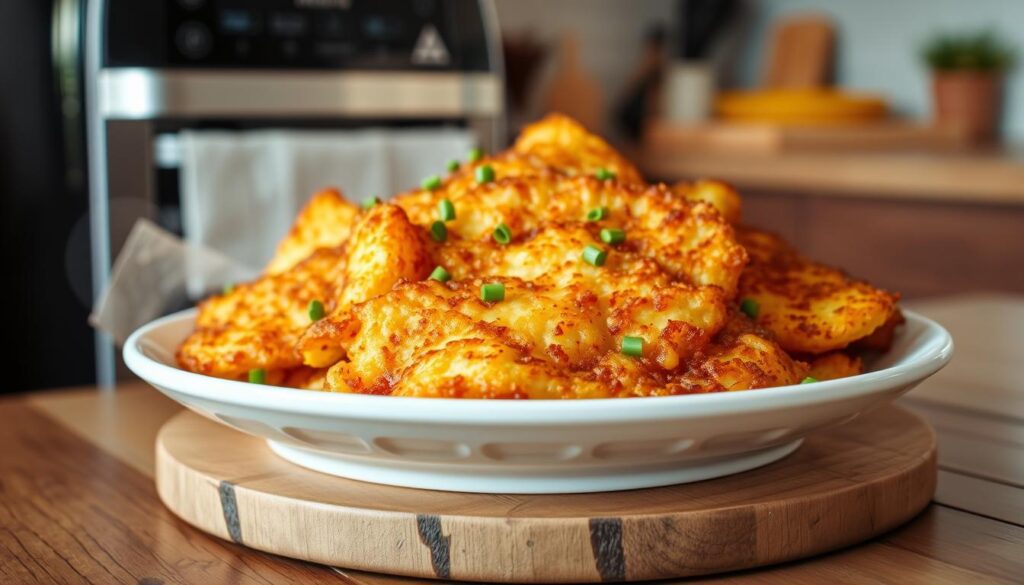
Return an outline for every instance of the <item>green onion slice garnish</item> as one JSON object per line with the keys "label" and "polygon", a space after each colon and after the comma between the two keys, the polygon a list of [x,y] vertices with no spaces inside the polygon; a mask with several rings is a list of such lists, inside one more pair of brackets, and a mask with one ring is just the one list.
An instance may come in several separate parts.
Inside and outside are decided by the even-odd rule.
{"label": "green onion slice garnish", "polygon": [[505,294],[505,286],[501,283],[488,283],[482,285],[480,291],[480,299],[486,302],[498,302],[504,300]]}
{"label": "green onion slice garnish", "polygon": [[600,231],[600,239],[607,244],[616,245],[620,244],[625,241],[625,231],[618,228],[605,228]]}
{"label": "green onion slice garnish", "polygon": [[475,169],[475,179],[479,184],[489,183],[495,180],[495,170],[489,165],[484,164]]}
{"label": "green onion slice garnish", "polygon": [[455,208],[452,202],[448,199],[443,199],[438,202],[438,206],[439,216],[442,221],[450,221],[456,218]]}
{"label": "green onion slice garnish", "polygon": [[448,162],[446,167],[448,172],[451,173],[456,171],[460,168],[460,164],[458,160],[453,159]]}
{"label": "green onion slice garnish", "polygon": [[607,257],[607,252],[596,246],[592,245],[588,245],[583,249],[582,257],[585,262],[594,266],[602,266],[605,264]]}
{"label": "green onion slice garnish", "polygon": [[621,352],[625,355],[633,357],[643,357],[644,338],[640,337],[625,336],[622,340],[621,345]]}
{"label": "green onion slice garnish", "polygon": [[509,227],[504,223],[500,223],[493,232],[493,237],[495,241],[502,245],[506,245],[509,244],[512,238],[512,233]]}
{"label": "green onion slice garnish", "polygon": [[815,383],[819,381],[819,380],[813,377],[809,376],[808,376],[801,380],[800,384],[804,384]]}
{"label": "green onion slice garnish", "polygon": [[311,300],[308,306],[308,314],[311,321],[317,321],[321,319],[325,316],[325,308],[323,304],[320,300]]}
{"label": "green onion slice garnish", "polygon": [[608,208],[603,206],[591,209],[587,212],[586,216],[586,220],[590,222],[594,222],[602,220],[606,218],[608,214]]}
{"label": "green onion slice garnish", "polygon": [[381,198],[375,196],[365,198],[361,203],[362,210],[368,210],[381,203]]}
{"label": "green onion slice garnish", "polygon": [[595,172],[595,177],[601,181],[605,181],[613,179],[616,177],[615,173],[605,168],[600,168]]}
{"label": "green onion slice garnish", "polygon": [[425,178],[421,181],[421,187],[424,189],[433,191],[441,187],[442,183],[441,178],[437,175],[432,175]]}
{"label": "green onion slice garnish", "polygon": [[225,283],[222,288],[222,295],[230,295],[234,291],[235,287],[235,283]]}
{"label": "green onion slice garnish", "polygon": [[752,319],[755,319],[759,313],[759,304],[754,298],[745,298],[741,300],[740,307],[741,312],[742,312]]}
{"label": "green onion slice garnish", "polygon": [[443,266],[436,266],[430,275],[429,279],[438,281],[443,283],[448,281],[452,278],[450,274]]}
{"label": "green onion slice garnish", "polygon": [[468,153],[467,158],[469,162],[474,163],[482,159],[483,157],[483,152],[481,148],[472,148]]}
{"label": "green onion slice garnish", "polygon": [[248,382],[255,384],[265,384],[266,380],[266,371],[261,368],[258,368],[249,370],[248,375]]}
{"label": "green onion slice garnish", "polygon": [[445,224],[443,221],[437,220],[432,223],[430,230],[432,239],[437,242],[445,242],[447,238],[448,232]]}

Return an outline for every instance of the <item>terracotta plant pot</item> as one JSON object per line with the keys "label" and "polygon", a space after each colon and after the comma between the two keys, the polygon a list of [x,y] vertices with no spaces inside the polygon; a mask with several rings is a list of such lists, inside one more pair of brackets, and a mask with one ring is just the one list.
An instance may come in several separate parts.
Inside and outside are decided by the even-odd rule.
{"label": "terracotta plant pot", "polygon": [[936,71],[933,75],[933,94],[935,118],[938,125],[954,129],[966,138],[978,142],[987,142],[995,139],[1001,99],[1002,77],[999,73],[978,71]]}

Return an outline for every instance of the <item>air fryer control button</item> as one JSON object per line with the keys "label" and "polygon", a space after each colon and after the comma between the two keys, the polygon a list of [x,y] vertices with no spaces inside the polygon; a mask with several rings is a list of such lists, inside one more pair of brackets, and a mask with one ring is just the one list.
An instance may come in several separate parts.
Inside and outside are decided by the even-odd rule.
{"label": "air fryer control button", "polygon": [[212,46],[212,36],[207,26],[202,23],[194,21],[189,21],[180,25],[175,34],[175,44],[179,52],[187,58],[195,60],[201,59],[205,57],[211,52]]}
{"label": "air fryer control button", "polygon": [[271,15],[269,28],[271,33],[276,36],[293,37],[306,35],[308,27],[308,20],[306,15],[298,12],[277,12]]}

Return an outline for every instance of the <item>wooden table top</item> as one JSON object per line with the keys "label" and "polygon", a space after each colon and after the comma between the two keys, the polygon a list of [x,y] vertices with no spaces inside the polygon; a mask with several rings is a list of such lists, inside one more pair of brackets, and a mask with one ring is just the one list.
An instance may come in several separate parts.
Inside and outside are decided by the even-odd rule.
{"label": "wooden table top", "polygon": [[[206,535],[178,519],[161,504],[152,482],[154,437],[161,424],[181,409],[178,405],[142,384],[127,384],[110,393],[78,388],[0,399],[0,582],[173,584],[178,583],[417,583],[421,581],[335,569],[258,552]],[[685,582],[758,583],[1020,583],[1024,570],[1024,391],[1019,386],[1024,370],[1024,297],[976,296],[912,303],[912,307],[943,322],[952,331],[957,347],[953,365],[900,400],[929,419],[938,431],[940,476],[934,504],[907,525],[863,545],[799,562]]]}

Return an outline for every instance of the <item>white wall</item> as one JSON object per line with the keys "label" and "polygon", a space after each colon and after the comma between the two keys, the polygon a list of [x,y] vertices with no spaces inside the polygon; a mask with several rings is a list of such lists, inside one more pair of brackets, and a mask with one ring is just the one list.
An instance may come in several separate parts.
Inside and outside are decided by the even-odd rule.
{"label": "white wall", "polygon": [[[766,33],[779,16],[796,11],[813,10],[830,14],[838,25],[837,54],[837,82],[846,87],[880,92],[889,97],[897,111],[926,119],[930,114],[929,74],[919,58],[920,46],[935,31],[991,29],[1017,47],[1019,60],[1024,60],[1024,0],[754,0],[753,7],[752,37],[748,39],[739,77],[748,86],[758,79]],[[1013,142],[1024,142],[1024,62],[1008,75],[1004,104],[1004,135]]]}

